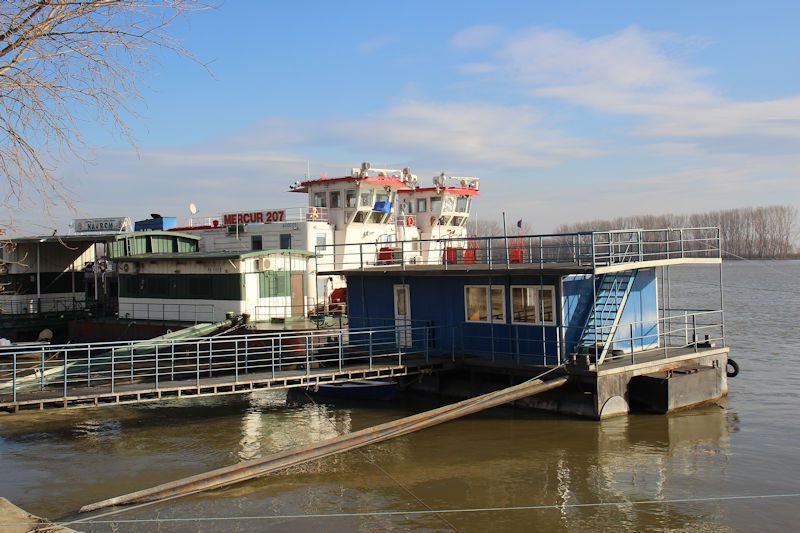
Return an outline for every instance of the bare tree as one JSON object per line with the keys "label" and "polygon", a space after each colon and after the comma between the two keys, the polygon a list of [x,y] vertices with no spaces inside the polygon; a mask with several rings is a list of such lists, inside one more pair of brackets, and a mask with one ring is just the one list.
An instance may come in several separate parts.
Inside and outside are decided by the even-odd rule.
{"label": "bare tree", "polygon": [[69,202],[69,196],[55,170],[58,159],[63,154],[78,154],[83,142],[79,124],[87,119],[101,122],[131,139],[123,116],[131,111],[130,102],[138,97],[137,82],[154,49],[167,49],[185,53],[178,43],[165,33],[166,26],[182,13],[204,7],[192,0],[4,0],[0,5],[0,169],[5,180],[3,204],[17,204],[31,193],[39,195],[46,206],[55,201]]}
{"label": "bare tree", "polygon": [[791,256],[798,237],[798,210],[792,206],[768,206],[731,209],[687,215],[674,214],[656,215],[637,215],[617,218],[612,220],[596,220],[580,222],[560,226],[556,231],[565,233],[579,231],[622,229],[654,229],[688,227],[719,227],[725,252],[730,259],[739,257],[765,259],[785,258]]}

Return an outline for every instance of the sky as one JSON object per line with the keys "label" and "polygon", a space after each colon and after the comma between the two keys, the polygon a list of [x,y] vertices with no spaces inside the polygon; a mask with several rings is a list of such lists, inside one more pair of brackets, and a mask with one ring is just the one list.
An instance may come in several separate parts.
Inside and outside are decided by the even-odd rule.
{"label": "sky", "polygon": [[289,184],[306,176],[339,176],[366,160],[379,167],[410,168],[426,184],[439,172],[480,177],[482,195],[475,205],[477,218],[498,220],[504,210],[510,220],[524,219],[536,232],[549,232],[561,223],[634,214],[685,213],[766,204],[800,205],[800,43],[798,2],[544,2],[528,1],[280,2],[229,0],[178,21],[170,31],[198,61],[159,50],[140,83],[141,98],[131,102],[136,114],[129,117],[134,144],[85,116],[83,161],[62,156],[55,170],[74,200],[75,212],[56,207],[48,215],[34,202],[6,214],[22,233],[65,230],[72,217],[127,216],[139,220],[155,212],[185,220],[190,202],[197,204],[200,216],[305,204],[305,196],[286,192]]}

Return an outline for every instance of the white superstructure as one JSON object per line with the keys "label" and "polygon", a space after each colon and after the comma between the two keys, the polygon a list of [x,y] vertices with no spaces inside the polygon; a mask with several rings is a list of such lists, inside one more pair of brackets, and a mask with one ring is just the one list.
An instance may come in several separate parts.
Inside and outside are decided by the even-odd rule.
{"label": "white superstructure", "polygon": [[189,226],[174,229],[201,237],[199,248],[202,252],[236,251],[240,252],[267,249],[290,249],[314,252],[317,260],[309,262],[306,284],[306,297],[309,308],[328,299],[334,289],[345,286],[343,278],[317,278],[317,272],[359,267],[364,262],[391,261],[396,250],[393,244],[400,241],[423,241],[415,250],[402,250],[407,260],[414,256],[427,263],[441,259],[441,246],[429,240],[465,237],[472,200],[479,195],[479,179],[471,177],[449,177],[443,174],[434,177],[432,187],[420,187],[416,176],[407,168],[401,170],[372,168],[368,162],[354,168],[347,176],[331,178],[324,177],[292,183],[290,192],[307,194],[307,206],[291,208],[263,208],[226,214],[206,219],[192,218]]}

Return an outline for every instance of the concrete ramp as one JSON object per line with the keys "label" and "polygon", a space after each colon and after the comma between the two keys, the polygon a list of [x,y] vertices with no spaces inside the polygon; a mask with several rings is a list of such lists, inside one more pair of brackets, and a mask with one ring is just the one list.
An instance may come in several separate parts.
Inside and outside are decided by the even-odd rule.
{"label": "concrete ramp", "polygon": [[567,383],[568,377],[564,376],[545,381],[535,379],[504,389],[479,396],[453,404],[354,432],[300,448],[270,455],[157,486],[83,506],[79,512],[89,512],[112,506],[151,502],[174,498],[231,485],[278,471],[293,466],[383,441],[433,426],[530,396],[555,389]]}

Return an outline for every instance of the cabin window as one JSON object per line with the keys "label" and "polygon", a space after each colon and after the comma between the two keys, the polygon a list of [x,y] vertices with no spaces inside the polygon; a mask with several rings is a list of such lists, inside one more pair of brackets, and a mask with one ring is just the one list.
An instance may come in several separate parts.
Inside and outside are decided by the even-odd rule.
{"label": "cabin window", "polygon": [[444,206],[443,210],[446,212],[453,212],[455,209],[456,205],[456,201],[454,197],[450,196],[446,196],[444,199]]}
{"label": "cabin window", "polygon": [[373,203],[372,200],[373,196],[373,192],[374,191],[370,190],[365,192],[361,192],[360,197],[360,207],[373,207]]}
{"label": "cabin window", "polygon": [[406,214],[413,214],[413,203],[410,201],[404,201],[401,205],[401,213]]}
{"label": "cabin window", "polygon": [[376,196],[376,203],[379,202],[389,202],[390,198],[389,194],[382,193],[378,193]]}
{"label": "cabin window", "polygon": [[464,213],[469,210],[469,206],[470,202],[468,197],[459,197],[457,201],[456,211]]}
{"label": "cabin window", "polygon": [[438,221],[438,225],[444,226],[447,225],[451,217],[447,216],[441,216]]}
{"label": "cabin window", "polygon": [[263,298],[268,297],[286,297],[291,295],[290,286],[290,277],[291,273],[287,271],[275,272],[277,271],[270,271],[266,272],[261,272],[259,278],[259,297]]}
{"label": "cabin window", "polygon": [[381,223],[385,217],[387,215],[386,214],[382,212],[374,211],[369,214],[369,217],[368,222],[371,223]]}
{"label": "cabin window", "polygon": [[555,291],[553,286],[512,286],[511,290],[512,296],[511,301],[512,319],[512,323],[519,324],[554,324]]}
{"label": "cabin window", "polygon": [[251,238],[251,249],[254,250],[262,250],[263,246],[262,235],[252,235]]}
{"label": "cabin window", "polygon": [[427,211],[427,199],[423,198],[419,199],[417,199],[417,212],[422,213]]}
{"label": "cabin window", "polygon": [[363,211],[358,211],[355,216],[354,221],[356,223],[364,223],[367,217],[370,213],[371,212]]}
{"label": "cabin window", "polygon": [[356,198],[357,200],[356,191],[354,190],[347,190],[346,193],[346,207],[349,208],[353,208],[357,207],[356,203],[357,205]]}
{"label": "cabin window", "polygon": [[279,245],[280,249],[292,249],[292,238],[291,234],[279,234]]}
{"label": "cabin window", "polygon": [[451,218],[451,225],[454,226],[458,226],[460,227],[463,223],[465,219],[465,217],[455,216]]}
{"label": "cabin window", "polygon": [[442,203],[442,198],[440,197],[432,197],[430,203],[431,211],[435,213],[436,213],[441,211]]}
{"label": "cabin window", "polygon": [[505,316],[505,291],[503,286],[465,286],[465,317],[467,322],[503,323],[506,321]]}
{"label": "cabin window", "polygon": [[189,297],[196,299],[209,299],[213,298],[212,280],[211,276],[191,276],[189,279]]}
{"label": "cabin window", "polygon": [[330,207],[333,208],[339,208],[341,207],[340,200],[340,192],[338,191],[333,191],[331,192],[330,193]]}
{"label": "cabin window", "polygon": [[326,207],[326,193],[324,192],[319,192],[314,194],[314,207]]}
{"label": "cabin window", "polygon": [[322,233],[317,233],[316,236],[316,246],[317,250],[321,251],[325,251],[327,242],[326,238],[326,234]]}

